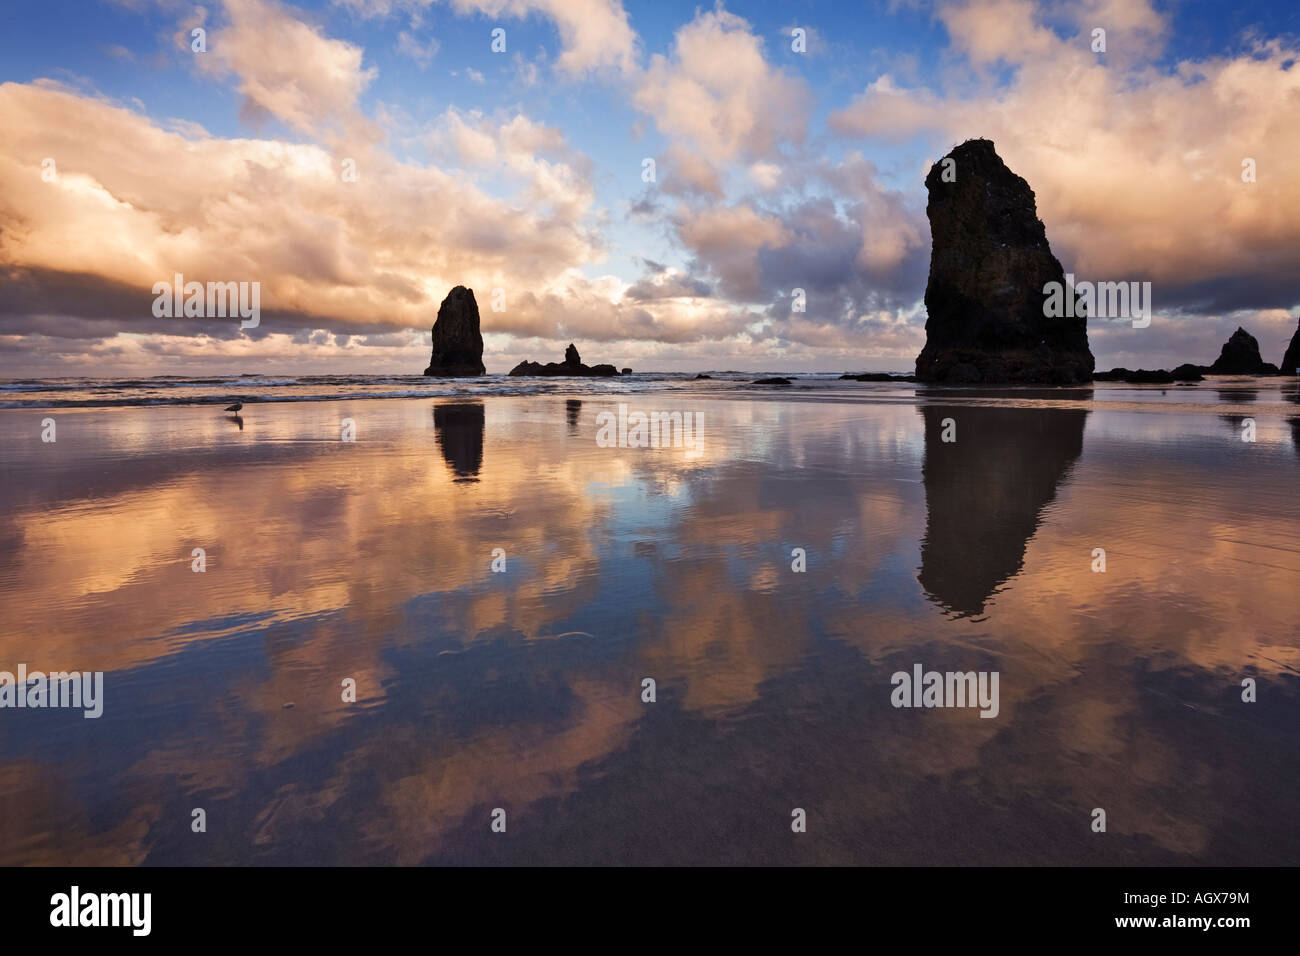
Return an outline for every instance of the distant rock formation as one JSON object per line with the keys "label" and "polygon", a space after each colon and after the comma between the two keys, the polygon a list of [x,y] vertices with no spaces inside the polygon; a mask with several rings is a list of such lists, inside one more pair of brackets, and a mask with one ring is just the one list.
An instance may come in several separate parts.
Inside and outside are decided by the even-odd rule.
{"label": "distant rock formation", "polygon": [[485,367],[482,362],[483,345],[478,307],[472,290],[462,286],[455,286],[441,303],[432,331],[432,350],[430,364],[423,373],[427,376],[456,377],[474,377],[485,375]]}
{"label": "distant rock formation", "polygon": [[1206,370],[1212,374],[1242,374],[1249,375],[1276,374],[1278,370],[1276,366],[1262,361],[1257,340],[1240,326],[1223,346],[1219,358]]}
{"label": "distant rock formation", "polygon": [[1279,369],[1282,374],[1295,375],[1300,367],[1300,325],[1298,325],[1280,364]]}
{"label": "distant rock formation", "polygon": [[1043,224],[1037,217],[1034,193],[1026,181],[1008,169],[989,140],[975,138],[960,145],[930,170],[925,180],[929,195],[927,210],[932,236],[932,254],[925,300],[927,341],[916,362],[916,376],[921,381],[939,383],[1011,383],[1078,384],[1092,380],[1094,368],[1082,309],[1076,307],[1074,317],[1045,317],[1045,284],[1057,281],[1066,295],[1064,270],[1049,248]]}
{"label": "distant rock formation", "polygon": [[1113,381],[1131,383],[1170,384],[1177,382],[1190,382],[1201,381],[1203,377],[1201,368],[1190,364],[1185,364],[1178,367],[1171,372],[1166,370],[1150,370],[1142,369],[1134,370],[1118,367],[1106,372],[1094,372],[1094,381]]}
{"label": "distant rock formation", "polygon": [[1204,368],[1189,363],[1185,363],[1172,370],[1171,374],[1173,379],[1180,382],[1185,381],[1193,382],[1202,380]]}
{"label": "distant rock formation", "polygon": [[548,363],[544,365],[526,360],[520,363],[509,372],[509,376],[558,376],[603,377],[617,376],[620,372],[611,364],[600,364],[590,367],[582,364],[577,348],[572,343],[565,349],[565,361],[561,363]]}
{"label": "distant rock formation", "polygon": [[791,380],[783,377],[770,377],[752,381],[752,384],[761,385],[767,385],[788,386],[792,384]]}
{"label": "distant rock formation", "polygon": [[840,380],[852,380],[864,382],[884,382],[888,381],[909,382],[917,382],[916,376],[906,375],[895,375],[888,373],[846,373],[840,376]]}

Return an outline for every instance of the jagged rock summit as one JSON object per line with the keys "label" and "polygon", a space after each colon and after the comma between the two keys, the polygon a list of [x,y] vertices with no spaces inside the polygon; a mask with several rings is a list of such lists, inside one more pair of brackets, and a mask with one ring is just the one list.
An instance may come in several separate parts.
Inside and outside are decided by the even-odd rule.
{"label": "jagged rock summit", "polygon": [[474,377],[486,374],[482,360],[483,346],[478,308],[472,290],[462,286],[455,286],[441,303],[432,331],[432,350],[430,364],[423,373],[427,376],[460,377]]}
{"label": "jagged rock summit", "polygon": [[1257,340],[1240,326],[1223,346],[1219,358],[1206,370],[1212,374],[1274,374],[1279,370],[1270,363],[1263,362]]}
{"label": "jagged rock summit", "polygon": [[611,364],[600,364],[590,367],[581,363],[579,352],[571,342],[565,350],[565,361],[561,363],[548,363],[544,365],[526,360],[520,363],[510,371],[509,376],[558,376],[603,377],[617,376],[620,372]]}
{"label": "jagged rock summit", "polygon": [[932,233],[932,254],[925,303],[927,308],[926,343],[916,362],[916,376],[922,382],[1079,384],[1092,381],[1094,366],[1081,307],[1070,317],[1046,317],[1044,285],[1053,281],[1065,288],[1064,270],[1050,249],[1030,185],[1006,166],[989,140],[975,139],[964,142],[931,168],[925,180],[929,196],[927,211]]}

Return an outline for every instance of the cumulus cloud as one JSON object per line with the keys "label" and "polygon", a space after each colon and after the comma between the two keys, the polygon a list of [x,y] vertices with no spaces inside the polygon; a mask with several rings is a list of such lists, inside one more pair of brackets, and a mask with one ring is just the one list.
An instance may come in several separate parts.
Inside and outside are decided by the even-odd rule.
{"label": "cumulus cloud", "polygon": [[713,205],[699,209],[680,207],[677,218],[678,232],[682,240],[721,280],[723,292],[741,301],[759,301],[766,298],[759,259],[760,253],[766,249],[778,249],[788,246],[793,236],[778,216],[760,213],[748,205],[730,206]]}
{"label": "cumulus cloud", "polygon": [[671,196],[686,196],[695,195],[714,199],[721,198],[724,193],[722,177],[718,169],[699,154],[679,144],[672,144],[660,158],[657,168],[657,179],[663,192]]}
{"label": "cumulus cloud", "polygon": [[[441,167],[397,160],[370,137],[347,142],[348,133],[365,128],[357,97],[371,78],[359,48],[331,40],[314,27],[282,24],[288,8],[239,0],[228,8],[229,21],[209,32],[210,50],[227,45],[204,71],[230,81],[261,109],[319,141],[294,144],[270,138],[216,138],[194,123],[159,122],[134,109],[49,82],[0,84],[0,124],[14,132],[0,143],[0,299],[6,320],[0,355],[21,357],[25,367],[69,359],[135,369],[165,360],[169,371],[195,370],[215,355],[222,364],[301,362],[301,346],[310,344],[317,367],[363,369],[404,364],[428,346],[410,331],[427,327],[446,288],[462,283],[479,289],[491,351],[505,359],[533,342],[547,358],[569,338],[626,343],[623,361],[693,342],[741,337],[753,318],[747,310],[709,298],[707,284],[682,277],[630,285],[612,277],[592,278],[583,270],[605,256],[597,230],[589,159],[568,145],[561,131],[516,112],[491,117],[449,108],[435,123],[429,145],[451,162]],[[262,286],[263,324],[242,332],[235,321],[152,317],[153,285],[180,272],[190,281],[251,281]],[[270,67],[248,50],[229,49],[257,24],[287,27],[289,54]],[[331,67],[318,78],[306,78],[307,63],[319,53]],[[506,311],[492,313],[487,302],[496,288],[505,293]],[[56,157],[58,177],[42,182],[41,161]],[[356,181],[342,177],[343,163],[355,163]]]}
{"label": "cumulus cloud", "polygon": [[[225,24],[209,31],[207,51],[193,58],[199,70],[218,77],[231,74],[237,77],[236,88],[243,94],[250,109],[268,113],[301,133],[316,135],[328,131],[363,143],[379,137],[375,127],[359,110],[358,99],[378,73],[373,67],[363,67],[363,50],[356,45],[328,37],[273,0],[224,0]],[[182,39],[188,47],[188,34]]]}
{"label": "cumulus cloud", "polygon": [[[357,182],[343,182],[340,157],[319,145],[252,139],[195,138],[165,129],[131,110],[53,85],[0,84],[0,124],[12,132],[0,145],[0,259],[7,282],[83,274],[140,290],[134,313],[148,318],[153,284],[179,271],[198,281],[261,281],[264,310],[361,327],[423,327],[447,287],[462,282],[511,288],[545,288],[572,266],[597,261],[603,254],[587,223],[592,193],[574,167],[529,154],[529,148],[567,149],[555,132],[518,116],[492,131],[501,156],[522,179],[526,204],[489,196],[463,173],[399,162],[379,149],[356,156]],[[41,160],[56,158],[58,180],[41,182]]]}
{"label": "cumulus cloud", "polygon": [[[747,333],[756,348],[775,349],[788,356],[791,348],[844,349],[865,332],[876,330],[864,317],[889,313],[905,324],[911,316],[901,311],[920,297],[924,283],[925,230],[920,206],[880,186],[875,168],[856,151],[834,160],[804,143],[812,97],[804,81],[773,65],[748,22],[722,9],[701,12],[676,32],[671,56],[654,55],[635,85],[633,100],[670,142],[660,158],[659,192],[679,200],[667,218],[675,241],[688,256],[693,279],[753,311]],[[679,289],[679,279],[637,282],[628,295],[655,301],[661,285]],[[790,294],[801,288],[810,303],[807,316],[790,312]],[[886,342],[858,338],[857,348],[890,347]],[[649,197],[633,208],[655,211]]]}
{"label": "cumulus cloud", "polygon": [[656,264],[648,263],[652,274],[640,280],[625,291],[624,296],[629,299],[644,301],[681,298],[685,299],[708,298],[713,294],[709,284],[703,280],[691,277],[677,270]]}
{"label": "cumulus cloud", "polygon": [[[853,150],[841,158],[802,161],[797,171],[804,189],[759,194],[733,202],[683,201],[673,211],[671,220],[678,242],[688,251],[698,273],[715,281],[722,296],[763,308],[768,317],[781,323],[791,317],[789,296],[792,288],[804,289],[810,314],[843,327],[858,326],[865,314],[905,309],[922,297],[928,253],[928,234],[919,202],[881,185],[875,165]],[[808,323],[795,320],[781,326],[782,334],[796,339],[806,335],[826,336]]]}
{"label": "cumulus cloud", "polygon": [[419,40],[411,33],[407,31],[401,31],[398,38],[397,51],[413,59],[422,70],[431,63],[439,48],[439,44],[436,38],[431,37],[423,41]]}
{"label": "cumulus cloud", "polygon": [[591,208],[595,198],[591,182],[592,167],[588,157],[569,147],[562,132],[557,128],[534,122],[522,113],[516,113],[507,120],[495,121],[477,112],[464,113],[452,107],[437,120],[430,144],[435,153],[478,171],[497,170],[526,185],[522,196],[534,209],[548,208],[568,220],[578,222]]}
{"label": "cumulus cloud", "polygon": [[762,40],[754,34],[747,21],[724,10],[700,12],[695,19],[677,31],[671,56],[655,54],[639,80],[633,98],[638,108],[652,116],[659,130],[714,166],[740,159],[755,161],[767,158],[785,144],[799,144],[804,138],[812,99],[804,81],[770,65],[764,56]]}
{"label": "cumulus cloud", "polygon": [[[1153,280],[1157,320],[1139,345],[1132,330],[1095,326],[1093,349],[1141,366],[1140,354],[1167,348],[1177,360],[1209,361],[1237,322],[1257,333],[1268,359],[1293,327],[1300,293],[1300,133],[1289,119],[1300,105],[1300,70],[1290,41],[1259,41],[1244,53],[1153,66],[1171,34],[1165,16],[1145,1],[944,0],[928,7],[951,41],[931,87],[898,56],[828,120],[830,136],[811,124],[815,103],[806,81],[788,70],[788,28],[760,37],[746,20],[721,8],[695,12],[648,61],[619,0],[447,0],[440,13],[482,16],[511,28],[510,59],[496,72],[519,102],[476,109],[393,100],[362,106],[379,69],[359,45],[327,35],[327,13],[308,15],[275,0],[224,0],[201,8],[159,0],[189,69],[242,95],[252,136],[219,138],[192,121],[151,118],[141,101],[116,102],[48,81],[0,85],[0,314],[0,363],[34,356],[146,364],[152,354],[187,368],[204,361],[292,362],[306,344],[322,368],[418,367],[436,305],[452,284],[474,286],[483,305],[489,369],[504,370],[521,358],[553,360],[571,338],[605,343],[622,364],[687,361],[700,344],[734,368],[745,354],[777,362],[906,368],[921,344],[928,241],[920,163],[910,185],[857,150],[863,140],[926,141],[934,159],[967,136],[986,135],[1033,188],[1055,252],[1078,278]],[[600,80],[640,116],[630,134],[654,124],[657,179],[613,200],[623,219],[614,223],[596,200],[604,172],[535,110],[554,71],[571,80]],[[241,332],[233,321],[153,319],[151,286],[177,272],[198,280],[262,282],[264,327]],[[431,0],[336,0],[358,18],[395,18],[376,54],[432,61]],[[512,25],[529,18],[555,25],[560,53],[522,52]],[[649,237],[643,275],[632,280],[606,257]],[[208,29],[208,53],[190,57],[188,29]],[[1107,29],[1107,53],[1092,53],[1090,31]],[[59,178],[42,182],[41,160],[55,158]],[[1243,158],[1255,160],[1258,182],[1241,182]],[[790,311],[794,288],[805,290],[808,312]],[[505,312],[487,307],[493,289],[505,291]],[[355,162],[356,182],[340,177],[344,160]]]}
{"label": "cumulus cloud", "polygon": [[628,23],[627,14],[619,0],[451,0],[452,7],[460,12],[475,11],[488,16],[507,16],[520,18],[536,12],[554,20],[562,42],[562,52],[555,63],[560,71],[575,76],[606,69],[625,73],[635,67],[637,36]]}
{"label": "cumulus cloud", "polygon": [[[1148,3],[1089,2],[1072,21],[1079,30],[1062,37],[1042,24],[1043,11],[1024,0],[972,0],[941,5],[938,12],[970,70],[948,90],[899,89],[887,75],[876,80],[848,107],[832,116],[831,127],[848,136],[904,138],[925,131],[935,135],[936,156],[951,144],[977,135],[993,139],[1007,164],[1030,182],[1055,252],[1079,278],[1151,280],[1157,309],[1216,313],[1244,308],[1288,308],[1300,300],[1300,129],[1287,118],[1300,112],[1300,70],[1293,65],[1300,51],[1277,40],[1258,44],[1246,54],[1180,61],[1168,71],[1154,68],[1149,58],[1168,31],[1163,17]],[[989,82],[985,68],[996,62],[1016,68],[1013,78],[1002,87]],[[1093,54],[1089,30],[1099,23],[1107,28],[1107,54]],[[1256,161],[1257,183],[1242,182],[1242,164],[1247,157]],[[1115,57],[1110,51],[1145,51],[1140,61]]]}

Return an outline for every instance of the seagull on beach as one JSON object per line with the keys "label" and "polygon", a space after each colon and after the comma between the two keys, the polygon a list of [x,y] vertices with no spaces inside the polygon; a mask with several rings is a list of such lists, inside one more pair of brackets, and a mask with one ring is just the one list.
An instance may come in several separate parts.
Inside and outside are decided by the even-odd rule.
{"label": "seagull on beach", "polygon": [[242,410],[243,406],[243,402],[238,402],[225,408],[225,411],[237,413]]}

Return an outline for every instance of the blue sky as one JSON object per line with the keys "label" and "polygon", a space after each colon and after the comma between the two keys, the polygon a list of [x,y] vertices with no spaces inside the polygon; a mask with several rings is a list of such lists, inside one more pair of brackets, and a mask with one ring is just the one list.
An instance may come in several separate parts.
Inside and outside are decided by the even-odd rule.
{"label": "blue sky", "polygon": [[[1100,366],[1207,361],[1236,323],[1251,326],[1272,361],[1296,324],[1295,238],[1275,217],[1298,210],[1294,126],[1300,9],[1294,3],[978,0],[691,4],[576,0],[337,0],[283,4],[262,0],[217,0],[204,6],[159,0],[9,2],[0,13],[0,76],[11,122],[25,124],[0,187],[0,211],[33,227],[0,246],[0,262],[23,278],[7,312],[0,361],[55,370],[168,362],[197,370],[225,360],[283,370],[304,361],[340,369],[408,371],[444,290],[455,282],[507,290],[515,306],[485,324],[492,370],[582,337],[619,364],[658,367],[906,368],[924,339],[923,284],[928,257],[924,170],[966,135],[994,137],[1005,160],[1033,184],[1054,252],[1082,277],[1152,280],[1161,319],[1143,339],[1107,326],[1090,330]],[[253,334],[205,323],[154,329],[129,290],[186,262],[262,281],[274,321]],[[112,214],[92,209],[77,228],[74,197],[32,198],[18,173],[62,152],[73,186],[115,199]],[[365,188],[324,196],[302,168],[359,154]],[[66,276],[90,277],[83,292],[123,306],[81,310],[48,288],[74,289]],[[1244,155],[1268,155],[1257,190],[1243,196],[1232,175]],[[390,223],[428,204],[428,229],[402,234],[372,213],[391,203]],[[71,254],[65,237],[102,229],[93,256]],[[259,210],[241,231],[219,211],[253,201]],[[197,22],[209,32],[203,60],[180,41]],[[1162,220],[1190,246],[1182,257],[1151,226]],[[788,289],[807,289],[809,314],[790,315]],[[1107,53],[1088,50],[1091,26],[1107,28]],[[808,31],[807,52],[790,49],[794,27]],[[506,29],[506,52],[489,49],[495,27]],[[641,181],[645,158],[659,164],[656,183]],[[210,198],[192,205],[175,197],[187,190]],[[245,172],[227,179],[231,158],[237,152]]]}

